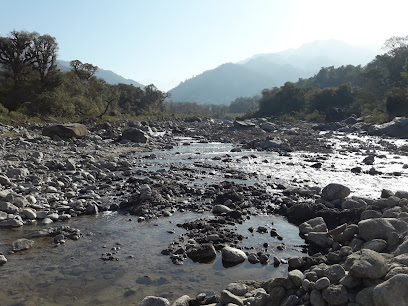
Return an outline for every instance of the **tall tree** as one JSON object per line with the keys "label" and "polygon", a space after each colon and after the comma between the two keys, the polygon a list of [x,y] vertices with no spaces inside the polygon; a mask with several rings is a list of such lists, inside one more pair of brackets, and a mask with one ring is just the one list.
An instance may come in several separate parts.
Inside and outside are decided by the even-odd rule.
{"label": "tall tree", "polygon": [[58,45],[55,38],[49,35],[40,35],[34,31],[33,36],[32,52],[33,56],[33,65],[34,69],[38,71],[40,76],[41,82],[44,84],[46,78],[49,73],[55,70],[57,66],[56,63],[57,53],[58,49]]}
{"label": "tall tree", "polygon": [[74,60],[70,62],[70,66],[74,69],[73,70],[80,80],[84,80],[86,81],[90,79],[96,72],[98,68],[98,67],[88,63],[82,63],[82,62],[78,60]]}
{"label": "tall tree", "polygon": [[11,31],[9,37],[0,37],[0,65],[7,71],[9,75],[12,79],[14,84],[16,88],[19,84],[30,71],[30,67],[33,61],[34,57],[32,50],[33,40],[33,34],[25,31]]}

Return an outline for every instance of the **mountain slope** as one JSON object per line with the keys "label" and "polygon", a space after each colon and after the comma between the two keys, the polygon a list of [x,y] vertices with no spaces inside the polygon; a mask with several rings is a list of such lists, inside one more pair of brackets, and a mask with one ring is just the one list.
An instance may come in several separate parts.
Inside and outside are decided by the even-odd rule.
{"label": "mountain slope", "polygon": [[[135,87],[139,87],[144,88],[145,86],[131,79],[127,79],[109,70],[106,70],[99,68],[95,74],[96,77],[103,79],[109,84],[115,85],[121,83],[129,85],[133,84]],[[68,61],[57,60],[57,65],[60,70],[64,72],[72,70],[71,69],[71,68]]]}
{"label": "mountain slope", "polygon": [[226,104],[241,96],[253,96],[259,94],[262,89],[282,85],[288,81],[294,82],[301,78],[309,78],[316,74],[322,67],[348,65],[365,65],[379,53],[377,49],[350,45],[340,41],[329,40],[325,41],[319,41],[303,45],[297,49],[291,49],[276,53],[255,55],[235,64],[230,63],[222,65],[212,70],[207,71],[182,83],[170,91],[172,101],[189,102],[195,102],[203,104]]}
{"label": "mountain slope", "polygon": [[267,78],[262,74],[251,70],[241,65],[231,63],[227,63],[220,66],[215,69],[207,71],[197,76],[179,84],[178,86],[170,91],[172,101],[178,101],[195,102],[203,104],[227,104],[231,101],[240,96],[251,96],[254,92],[259,93],[263,88],[272,86],[272,78]]}

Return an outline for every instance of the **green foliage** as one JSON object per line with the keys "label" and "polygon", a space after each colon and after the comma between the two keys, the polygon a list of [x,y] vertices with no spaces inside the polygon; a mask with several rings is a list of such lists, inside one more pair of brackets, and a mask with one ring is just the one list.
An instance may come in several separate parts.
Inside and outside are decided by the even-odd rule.
{"label": "green foliage", "polygon": [[303,111],[306,106],[305,94],[307,90],[305,88],[301,88],[297,87],[294,83],[288,82],[280,88],[266,89],[262,90],[262,97],[260,101],[260,108],[258,114],[263,116],[278,115],[288,114],[287,113],[295,111]]}
{"label": "green foliage", "polygon": [[246,113],[250,111],[258,110],[259,108],[259,102],[260,98],[259,96],[255,96],[253,97],[241,97],[237,98],[229,105],[228,110],[229,113]]}

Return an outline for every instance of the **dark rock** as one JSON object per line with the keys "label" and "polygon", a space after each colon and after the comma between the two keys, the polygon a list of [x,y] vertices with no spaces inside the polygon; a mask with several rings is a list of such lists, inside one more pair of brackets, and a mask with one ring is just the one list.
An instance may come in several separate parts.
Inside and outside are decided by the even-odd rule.
{"label": "dark rock", "polygon": [[42,135],[51,137],[52,139],[55,135],[56,136],[63,138],[82,138],[88,135],[88,130],[85,125],[78,123],[74,123],[70,124],[61,124],[45,127],[42,132]]}

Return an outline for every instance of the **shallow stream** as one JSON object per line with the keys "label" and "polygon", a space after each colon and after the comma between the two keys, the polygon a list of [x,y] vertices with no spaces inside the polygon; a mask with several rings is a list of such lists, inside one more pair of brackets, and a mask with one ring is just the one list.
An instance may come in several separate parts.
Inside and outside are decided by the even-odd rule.
{"label": "shallow stream", "polygon": [[[219,254],[214,262],[207,264],[194,263],[188,259],[181,265],[173,265],[168,257],[160,254],[175,237],[186,232],[175,224],[191,221],[211,214],[174,213],[171,217],[138,223],[136,217],[107,212],[96,216],[83,216],[52,225],[67,225],[80,229],[84,236],[78,241],[69,240],[56,248],[52,238],[34,238],[35,242],[33,249],[9,255],[12,241],[21,238],[27,238],[42,226],[28,225],[18,229],[0,229],[0,251],[6,255],[8,262],[0,268],[0,305],[136,305],[147,295],[165,296],[171,301],[184,294],[192,296],[200,292],[218,293],[230,282],[241,279],[267,279],[288,273],[286,264],[276,268],[271,265],[253,265],[247,262],[228,269],[223,267]],[[298,152],[282,155],[277,153],[251,150],[232,152],[234,145],[218,143],[202,143],[187,139],[180,139],[180,145],[170,150],[138,154],[134,157],[141,164],[136,169],[167,172],[173,165],[192,172],[179,178],[203,186],[229,179],[243,184],[265,184],[266,189],[269,183],[278,182],[299,186],[307,185],[323,187],[332,182],[344,184],[352,190],[352,195],[378,198],[382,188],[397,190],[406,190],[408,185],[408,172],[404,165],[408,164],[407,156],[397,156],[381,151],[380,138],[355,139],[340,135],[331,141],[337,153],[329,154]],[[242,244],[260,247],[267,241],[280,259],[303,255],[299,246],[305,242],[298,236],[298,229],[278,216],[256,216],[236,228],[238,232],[248,237]],[[359,146],[364,146],[364,142],[369,144],[381,158],[376,158],[374,165],[381,175],[355,174],[349,170],[360,165],[364,172],[373,167],[360,163],[370,152],[361,150]],[[275,241],[270,236],[248,231],[249,227],[265,226],[277,229],[287,247],[283,252],[273,248]],[[102,261],[102,255],[110,252],[120,260]],[[318,161],[323,165],[318,169],[310,167]],[[406,145],[404,141],[396,144],[401,146]]]}

